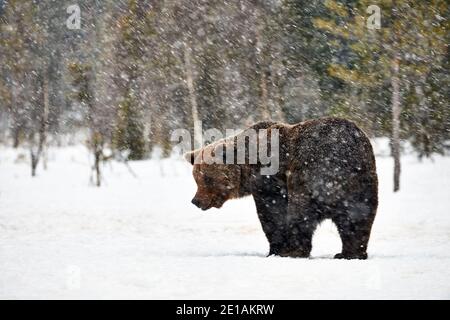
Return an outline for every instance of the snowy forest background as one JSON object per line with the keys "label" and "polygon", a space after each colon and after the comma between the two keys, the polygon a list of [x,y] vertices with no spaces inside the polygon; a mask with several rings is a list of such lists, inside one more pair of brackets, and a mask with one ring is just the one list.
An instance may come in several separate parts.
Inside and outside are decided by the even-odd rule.
{"label": "snowy forest background", "polygon": [[[450,205],[449,6],[447,0],[302,0],[232,1],[184,0],[0,0],[0,299],[103,299],[107,298],[186,299],[450,299]],[[268,257],[268,245],[250,197],[227,202],[220,210],[214,208],[204,213],[190,203],[196,189],[190,164],[181,159],[169,137],[174,129],[241,129],[257,121],[270,119],[292,123],[324,116],[341,116],[355,121],[370,137],[375,152],[379,187],[379,206],[369,242],[369,260],[345,261],[332,259],[342,248],[336,226],[325,220],[314,234],[312,256],[308,259]],[[376,8],[380,8],[380,29],[376,20]],[[81,20],[77,26],[78,7]]]}
{"label": "snowy forest background", "polygon": [[[208,1],[204,0],[184,1],[114,1],[110,0],[78,1],[81,20],[79,29],[67,28],[73,11],[67,10],[75,2],[62,0],[1,0],[0,5],[0,54],[1,64],[0,87],[0,143],[30,148],[33,175],[47,145],[62,145],[79,140],[81,132],[95,159],[96,165],[110,158],[137,160],[151,157],[154,149],[162,150],[163,157],[170,155],[173,144],[169,139],[172,131],[178,128],[194,128],[202,122],[203,128],[243,128],[259,120],[270,119],[292,123],[323,116],[340,116],[353,120],[372,137],[390,137],[393,156],[399,158],[400,140],[409,141],[421,157],[448,151],[450,138],[449,75],[449,8],[446,0],[424,1],[399,0],[395,1],[336,0],[316,1],[279,0],[261,1]],[[366,9],[374,3],[381,9],[381,29],[370,28],[368,18],[372,14]]]}

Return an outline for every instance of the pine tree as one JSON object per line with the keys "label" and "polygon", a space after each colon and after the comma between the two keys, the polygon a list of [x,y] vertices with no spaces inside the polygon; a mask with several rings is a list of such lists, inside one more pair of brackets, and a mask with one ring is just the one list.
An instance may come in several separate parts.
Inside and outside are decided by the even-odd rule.
{"label": "pine tree", "polygon": [[[382,17],[380,29],[369,28],[367,19],[368,15],[367,10],[373,1],[360,0],[355,6],[346,5],[343,1],[327,0],[326,7],[340,19],[329,19],[317,18],[314,22],[316,27],[334,36],[335,40],[334,45],[339,46],[345,43],[356,57],[353,61],[343,63],[339,60],[328,67],[329,74],[350,84],[355,89],[351,92],[356,94],[360,91],[381,90],[384,84],[389,83],[391,94],[390,100],[391,106],[391,136],[392,152],[394,159],[394,191],[398,191],[400,187],[400,144],[402,107],[405,102],[401,100],[405,90],[405,79],[414,69],[419,77],[429,74],[429,69],[427,61],[433,55],[433,51],[443,52],[446,43],[442,41],[442,22],[432,15],[437,13],[444,8],[444,1],[433,1],[431,15],[429,5],[418,1],[401,0],[397,1],[378,1]],[[359,102],[366,108],[366,101]],[[418,39],[425,39],[426,43],[422,41],[418,43]],[[436,31],[440,36],[434,37]]]}
{"label": "pine tree", "polygon": [[27,134],[27,130],[28,120],[26,107],[30,100],[30,95],[27,86],[30,82],[26,80],[27,75],[31,75],[33,57],[31,45],[33,41],[32,27],[34,3],[14,0],[8,2],[4,8],[0,20],[0,48],[2,55],[2,73],[1,77],[3,90],[8,92],[7,98],[11,120],[11,130],[13,138],[13,146],[17,147]]}
{"label": "pine tree", "polygon": [[144,64],[143,58],[145,51],[147,38],[153,33],[151,18],[152,14],[141,4],[135,0],[130,0],[128,3],[127,13],[121,18],[118,29],[119,35],[116,54],[117,56],[118,76],[117,80],[121,97],[117,115],[116,128],[114,139],[115,146],[118,150],[127,152],[127,158],[131,160],[140,160],[146,155],[144,131],[143,114],[142,107],[139,102],[138,92],[139,90],[139,78],[142,72],[141,65]]}
{"label": "pine tree", "polygon": [[49,89],[50,70],[49,25],[45,20],[46,13],[42,5],[32,2],[9,1],[0,22],[0,26],[2,33],[1,42],[4,60],[2,67],[5,73],[2,77],[3,89],[8,91],[8,100],[12,118],[12,129],[14,140],[14,146],[17,147],[20,141],[20,137],[27,142],[30,152],[31,175],[35,176],[37,167],[45,148],[47,141],[50,108]]}
{"label": "pine tree", "polygon": [[289,110],[290,121],[302,121],[308,118],[328,115],[329,107],[336,105],[336,94],[342,87],[342,81],[328,74],[327,69],[330,61],[337,56],[342,56],[342,51],[332,46],[331,35],[314,26],[315,19],[319,17],[332,18],[332,13],[325,6],[323,0],[302,1],[292,0],[283,0],[283,32],[284,54],[287,58],[286,75],[287,80],[293,83],[291,93],[287,93],[286,99],[290,99],[289,95],[298,95],[306,98],[297,99],[305,105],[293,104],[291,109],[295,107],[298,110]]}

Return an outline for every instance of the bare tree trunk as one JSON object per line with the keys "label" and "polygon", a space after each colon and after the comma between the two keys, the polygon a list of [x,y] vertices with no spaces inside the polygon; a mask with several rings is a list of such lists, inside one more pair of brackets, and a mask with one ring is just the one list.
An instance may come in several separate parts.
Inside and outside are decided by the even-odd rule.
{"label": "bare tree trunk", "polygon": [[394,192],[397,192],[400,188],[400,175],[401,171],[400,156],[400,116],[401,112],[400,97],[399,70],[399,59],[395,58],[393,62],[392,69],[393,72],[391,77],[392,95],[392,155],[394,159]]}
{"label": "bare tree trunk", "polygon": [[33,149],[31,145],[31,172],[33,178],[36,174],[36,169],[40,159],[46,143],[47,134],[47,130],[49,110],[49,81],[47,71],[44,71],[43,80],[43,109],[42,113],[40,117],[39,138],[37,151],[33,153]]}
{"label": "bare tree trunk", "polygon": [[31,158],[31,173],[32,177],[35,177],[36,175],[36,169],[38,161],[37,157],[34,153],[33,151],[30,152]]}
{"label": "bare tree trunk", "polygon": [[96,175],[96,186],[99,187],[101,186],[101,175],[100,164],[102,152],[100,148],[98,146],[94,146],[95,150],[94,155],[95,157],[94,168]]}
{"label": "bare tree trunk", "polygon": [[20,132],[19,128],[15,127],[14,127],[12,131],[13,139],[13,147],[14,149],[18,148],[18,147],[20,143]]}
{"label": "bare tree trunk", "polygon": [[256,6],[254,11],[255,25],[255,44],[256,66],[260,76],[259,80],[261,109],[262,111],[262,118],[265,120],[271,120],[271,113],[269,109],[268,96],[267,82],[264,63],[263,52],[263,45],[261,37],[261,26],[259,22],[260,16],[260,11]]}
{"label": "bare tree trunk", "polygon": [[43,116],[40,131],[40,151],[43,156],[44,169],[48,168],[47,167],[47,158],[46,153],[47,143],[48,121],[49,113],[50,109],[49,102],[49,76],[47,71],[45,71],[44,78],[44,86],[43,90],[44,98],[44,105]]}
{"label": "bare tree trunk", "polygon": [[46,170],[47,170],[48,166],[48,147],[46,143],[43,147],[42,155],[42,159],[43,169]]}
{"label": "bare tree trunk", "polygon": [[198,108],[195,90],[193,76],[193,70],[191,56],[191,50],[188,45],[186,41],[184,43],[184,55],[185,71],[186,79],[191,107],[191,111],[193,120],[194,130],[194,143],[196,148],[201,147],[202,143],[202,125],[199,116]]}
{"label": "bare tree trunk", "polygon": [[276,120],[283,122],[286,122],[286,118],[285,114],[283,110],[284,100],[284,96],[283,89],[284,85],[283,81],[284,81],[283,72],[284,67],[280,57],[275,64],[274,68],[274,72],[275,76],[272,76],[272,85],[274,96]]}
{"label": "bare tree trunk", "polygon": [[274,88],[276,93],[275,92],[276,110],[276,120],[283,122],[286,122],[286,117],[282,107],[284,102],[283,94],[280,87],[277,85],[278,86]]}
{"label": "bare tree trunk", "polygon": [[13,144],[13,148],[18,148],[18,147],[20,143],[20,122],[17,110],[18,108],[19,99],[20,95],[20,86],[16,84],[14,80],[10,88],[11,92],[11,103],[10,107],[12,119],[12,126]]}
{"label": "bare tree trunk", "polygon": [[266,75],[264,71],[262,69],[261,73],[260,84],[261,95],[262,111],[263,120],[270,120],[272,119],[270,109],[269,111],[268,95],[267,84]]}
{"label": "bare tree trunk", "polygon": [[419,101],[419,118],[421,123],[420,130],[420,139],[422,143],[423,150],[420,151],[420,158],[424,155],[428,158],[431,154],[430,135],[427,129],[427,125],[426,120],[428,112],[426,97],[423,88],[425,81],[420,81],[422,82],[415,85],[415,91]]}
{"label": "bare tree trunk", "polygon": [[94,163],[91,169],[91,173],[90,182],[94,184],[98,187],[100,187],[102,182],[101,165],[101,161],[105,160],[103,150],[104,146],[103,137],[101,133],[97,131],[93,131],[91,134],[90,148],[92,153],[94,157]]}

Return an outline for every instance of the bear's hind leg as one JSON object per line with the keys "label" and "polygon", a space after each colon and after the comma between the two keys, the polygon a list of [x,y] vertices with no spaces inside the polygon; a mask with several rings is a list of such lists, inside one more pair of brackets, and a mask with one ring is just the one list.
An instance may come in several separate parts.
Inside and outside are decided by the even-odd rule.
{"label": "bear's hind leg", "polygon": [[312,248],[312,239],[314,231],[316,228],[317,224],[310,223],[300,220],[295,220],[288,224],[288,247],[279,255],[286,257],[309,258]]}
{"label": "bear's hind leg", "polygon": [[335,259],[367,259],[367,248],[373,219],[366,219],[354,221],[348,216],[340,216],[334,218],[333,221],[336,225],[342,241],[342,252],[335,255]]}
{"label": "bear's hind leg", "polygon": [[305,258],[309,257],[312,249],[312,240],[314,232],[319,222],[316,208],[308,198],[301,195],[295,195],[290,197],[288,206],[287,225],[287,237],[288,245],[285,251],[280,256]]}

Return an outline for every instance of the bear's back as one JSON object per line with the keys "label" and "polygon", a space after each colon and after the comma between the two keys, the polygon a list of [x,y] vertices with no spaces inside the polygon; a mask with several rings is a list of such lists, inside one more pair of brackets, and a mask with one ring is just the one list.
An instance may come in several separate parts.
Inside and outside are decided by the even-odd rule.
{"label": "bear's back", "polygon": [[324,118],[300,123],[291,127],[287,135],[290,139],[287,143],[289,151],[288,167],[291,172],[298,172],[298,183],[302,183],[306,191],[318,198],[332,202],[367,183],[377,183],[374,157],[372,147],[369,140],[362,130],[357,127],[354,123],[344,119],[334,118]]}

